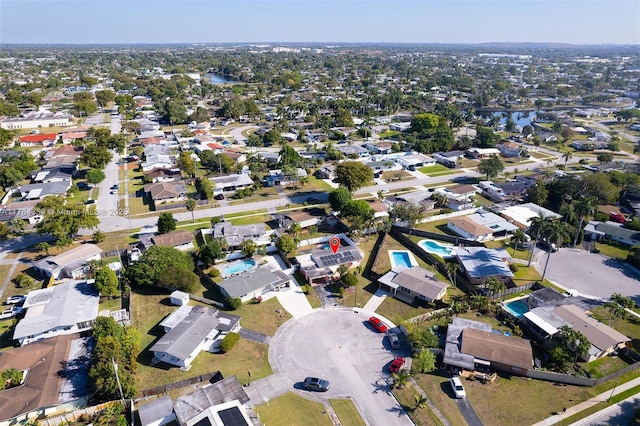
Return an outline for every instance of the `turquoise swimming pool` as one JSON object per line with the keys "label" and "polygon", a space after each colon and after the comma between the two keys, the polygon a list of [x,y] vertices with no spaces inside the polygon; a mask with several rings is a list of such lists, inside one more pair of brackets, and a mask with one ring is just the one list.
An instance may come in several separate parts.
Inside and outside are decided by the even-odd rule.
{"label": "turquoise swimming pool", "polygon": [[444,258],[454,257],[456,253],[454,249],[450,247],[443,245],[438,242],[434,240],[424,239],[426,240],[421,240],[418,244],[422,249],[429,253],[438,255]]}
{"label": "turquoise swimming pool", "polygon": [[505,310],[515,317],[518,318],[522,317],[525,313],[529,311],[529,308],[526,302],[520,300],[516,300],[516,301],[505,303],[503,307]]}
{"label": "turquoise swimming pool", "polygon": [[222,271],[222,275],[226,277],[242,272],[252,269],[256,266],[256,262],[252,259],[243,259],[238,262],[234,263],[227,267]]}
{"label": "turquoise swimming pool", "polygon": [[389,253],[392,269],[396,266],[403,266],[407,268],[411,268],[417,265],[417,261],[413,257],[409,251],[389,251]]}

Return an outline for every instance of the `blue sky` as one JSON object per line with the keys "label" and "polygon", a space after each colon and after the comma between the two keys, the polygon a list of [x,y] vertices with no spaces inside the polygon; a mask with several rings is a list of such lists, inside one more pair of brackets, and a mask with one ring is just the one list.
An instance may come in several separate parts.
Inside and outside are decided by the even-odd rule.
{"label": "blue sky", "polygon": [[488,1],[483,0],[359,1],[266,0],[250,1],[168,1],[146,0],[114,1],[91,0],[63,1],[0,0],[0,43],[180,43],[203,42],[384,42],[449,43],[507,42],[560,42],[582,44],[640,44],[640,1],[516,0]]}

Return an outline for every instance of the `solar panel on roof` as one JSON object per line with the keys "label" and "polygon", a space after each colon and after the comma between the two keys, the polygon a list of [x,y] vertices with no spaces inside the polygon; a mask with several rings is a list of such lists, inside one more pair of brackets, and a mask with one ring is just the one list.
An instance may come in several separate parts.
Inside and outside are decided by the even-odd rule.
{"label": "solar panel on roof", "polygon": [[225,426],[248,426],[248,424],[240,411],[237,407],[232,407],[227,409],[219,411],[218,414],[220,418]]}

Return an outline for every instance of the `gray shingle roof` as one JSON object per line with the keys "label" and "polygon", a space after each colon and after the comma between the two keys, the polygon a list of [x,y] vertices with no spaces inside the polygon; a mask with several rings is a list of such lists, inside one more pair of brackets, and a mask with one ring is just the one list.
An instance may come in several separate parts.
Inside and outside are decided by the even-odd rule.
{"label": "gray shingle roof", "polygon": [[279,286],[291,280],[291,277],[280,271],[273,272],[263,267],[258,268],[242,273],[224,280],[218,285],[225,290],[230,297],[240,297],[244,295],[255,291],[270,285],[273,286]]}

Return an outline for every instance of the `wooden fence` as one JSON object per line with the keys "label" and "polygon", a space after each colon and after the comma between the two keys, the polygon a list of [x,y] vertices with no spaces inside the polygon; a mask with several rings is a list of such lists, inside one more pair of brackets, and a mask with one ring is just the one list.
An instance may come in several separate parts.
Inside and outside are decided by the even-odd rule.
{"label": "wooden fence", "polygon": [[214,383],[224,379],[220,371],[205,374],[180,381],[144,390],[139,396],[146,397],[166,393],[173,390],[188,386],[193,386],[194,384],[205,383]]}

